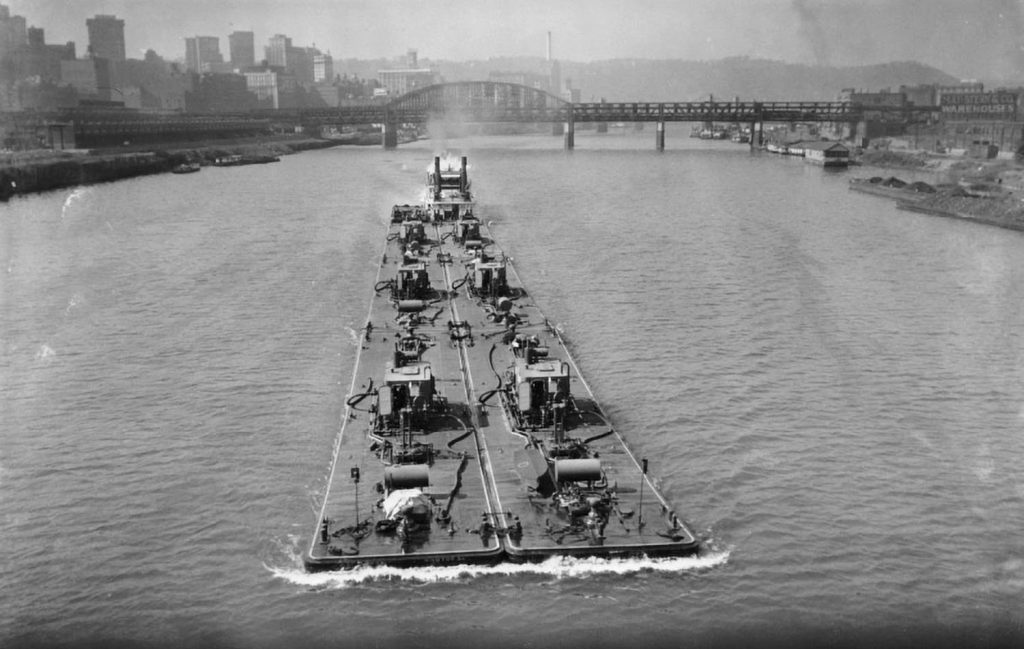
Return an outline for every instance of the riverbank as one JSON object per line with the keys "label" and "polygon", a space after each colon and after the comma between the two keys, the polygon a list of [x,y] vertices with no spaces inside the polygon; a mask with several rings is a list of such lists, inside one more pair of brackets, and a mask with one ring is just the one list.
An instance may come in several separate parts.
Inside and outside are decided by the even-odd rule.
{"label": "riverbank", "polygon": [[290,136],[279,136],[197,143],[186,146],[162,147],[135,146],[130,148],[65,151],[40,151],[11,153],[0,157],[0,200],[6,200],[15,195],[41,192],[66,187],[104,182],[152,174],[169,172],[177,165],[187,162],[198,162],[202,165],[213,164],[216,159],[234,155],[262,161],[303,151],[338,146],[346,142],[327,139]]}

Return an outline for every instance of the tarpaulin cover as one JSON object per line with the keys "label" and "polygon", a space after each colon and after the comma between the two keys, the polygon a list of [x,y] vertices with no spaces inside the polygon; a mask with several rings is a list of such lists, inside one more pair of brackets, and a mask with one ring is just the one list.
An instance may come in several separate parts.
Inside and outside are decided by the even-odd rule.
{"label": "tarpaulin cover", "polygon": [[385,516],[389,519],[393,520],[413,512],[417,514],[429,513],[431,506],[429,498],[419,489],[400,489],[392,492],[384,499],[382,506]]}

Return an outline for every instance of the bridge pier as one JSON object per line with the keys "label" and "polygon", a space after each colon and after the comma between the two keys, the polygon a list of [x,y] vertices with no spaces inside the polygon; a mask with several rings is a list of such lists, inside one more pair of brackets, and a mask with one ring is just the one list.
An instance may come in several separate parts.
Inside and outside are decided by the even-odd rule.
{"label": "bridge pier", "polygon": [[386,121],[382,123],[382,145],[384,149],[396,149],[398,144],[397,129],[397,124]]}
{"label": "bridge pier", "polygon": [[665,121],[658,121],[656,125],[656,151],[663,152],[665,148]]}
{"label": "bridge pier", "polygon": [[853,129],[853,138],[855,145],[862,146],[867,142],[868,136],[868,126],[866,118],[856,122]]}
{"label": "bridge pier", "polygon": [[574,117],[572,104],[570,104],[567,115],[568,115],[568,119],[565,125],[564,144],[564,149],[570,151],[574,149]]}

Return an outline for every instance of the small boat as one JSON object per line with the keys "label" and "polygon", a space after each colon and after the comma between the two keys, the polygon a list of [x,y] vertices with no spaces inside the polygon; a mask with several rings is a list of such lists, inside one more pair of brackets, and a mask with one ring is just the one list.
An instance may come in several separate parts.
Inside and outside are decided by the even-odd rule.
{"label": "small boat", "polygon": [[234,166],[242,164],[242,155],[238,154],[216,157],[212,165],[221,167],[228,166]]}
{"label": "small boat", "polygon": [[192,161],[192,162],[181,163],[175,166],[171,169],[172,173],[179,174],[183,174],[192,173],[200,171],[201,167],[199,162]]}
{"label": "small boat", "polygon": [[280,161],[280,156],[269,154],[250,154],[246,155],[240,154],[234,154],[217,157],[212,164],[219,167],[237,166],[253,164],[262,164]]}

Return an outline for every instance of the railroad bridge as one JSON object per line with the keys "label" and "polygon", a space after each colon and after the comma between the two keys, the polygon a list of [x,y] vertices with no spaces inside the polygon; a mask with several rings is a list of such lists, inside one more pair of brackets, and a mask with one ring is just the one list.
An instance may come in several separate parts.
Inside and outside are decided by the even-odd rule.
{"label": "railroad bridge", "polygon": [[[825,122],[854,124],[864,121],[866,112],[890,111],[894,109],[863,106],[846,102],[795,101],[777,102],[736,101],[728,102],[605,102],[573,103],[541,90],[513,83],[473,81],[433,85],[410,92],[382,105],[302,110],[299,115],[305,124],[331,124],[378,123],[383,125],[382,141],[386,148],[397,146],[397,125],[411,123],[421,124],[433,119],[453,120],[471,123],[548,123],[564,125],[565,148],[574,148],[575,123],[653,122],[657,124],[656,148],[664,150],[665,122],[721,122],[749,124],[753,133],[756,125],[768,122]],[[908,110],[918,112],[939,110],[929,107]]]}
{"label": "railroad bridge", "polygon": [[7,118],[7,121],[30,120],[39,130],[48,129],[56,145],[52,130],[56,128],[62,141],[67,130],[72,130],[77,145],[91,147],[123,143],[161,142],[256,135],[299,124],[309,127],[378,124],[382,127],[382,143],[387,149],[398,145],[397,129],[404,124],[425,124],[434,119],[470,123],[550,123],[563,132],[566,149],[573,149],[576,123],[654,122],[657,126],[655,147],[664,150],[665,122],[724,122],[750,125],[753,133],[756,125],[773,122],[823,122],[856,124],[865,120],[865,113],[939,111],[938,107],[896,109],[841,102],[795,101],[773,102],[742,101],[658,102],[595,102],[573,103],[544,91],[522,85],[502,82],[471,81],[431,85],[395,98],[389,102],[330,108],[313,108],[212,114],[160,113],[119,109],[71,109],[48,115],[33,113]]}

